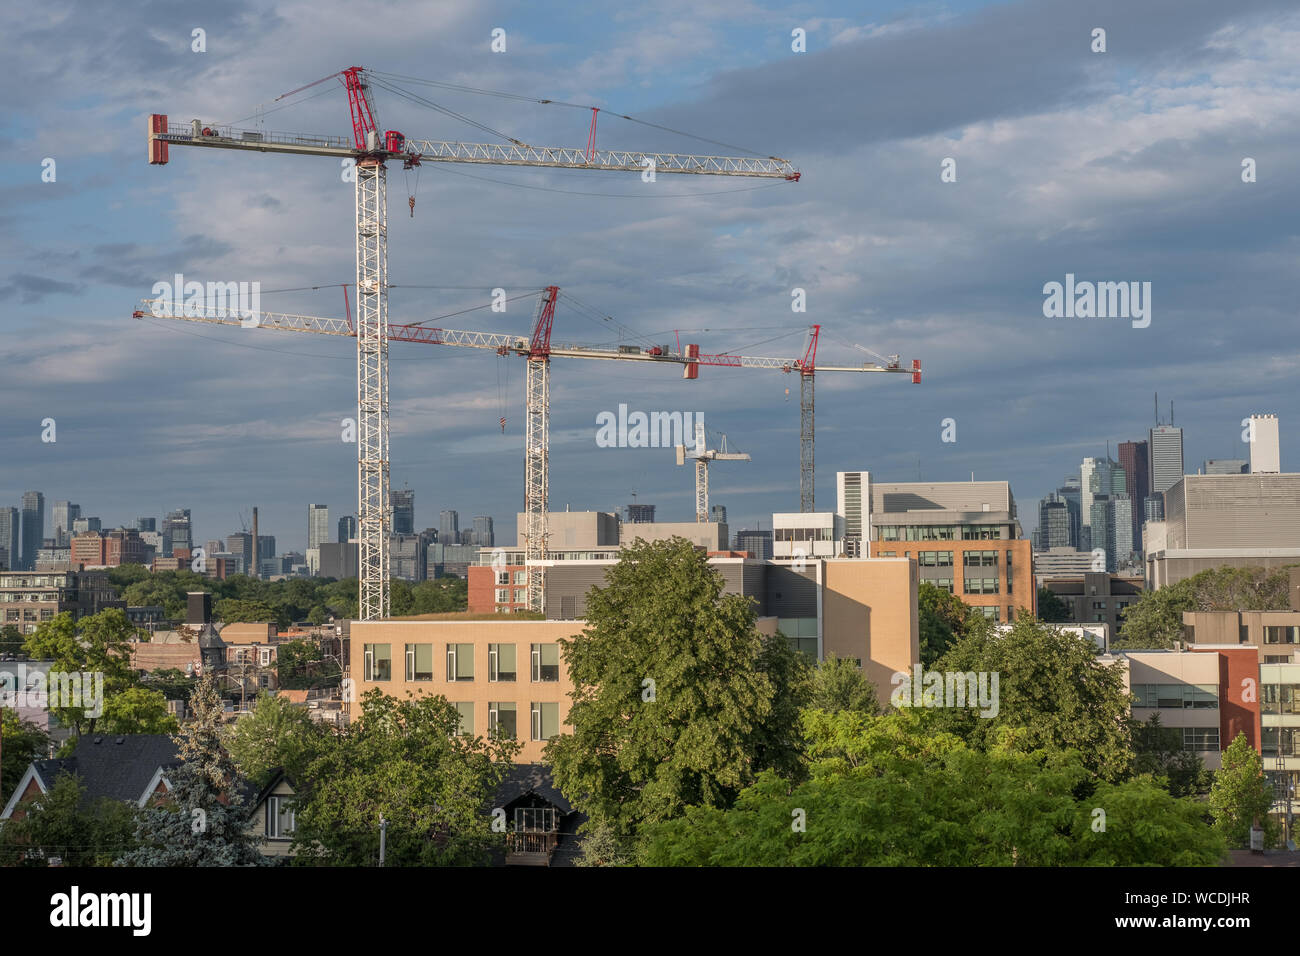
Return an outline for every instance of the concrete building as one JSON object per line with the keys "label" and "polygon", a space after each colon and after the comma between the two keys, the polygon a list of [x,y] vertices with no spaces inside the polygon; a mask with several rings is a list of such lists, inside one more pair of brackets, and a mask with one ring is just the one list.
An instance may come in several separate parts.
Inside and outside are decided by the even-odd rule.
{"label": "concrete building", "polygon": [[1148,495],[1150,484],[1148,443],[1144,441],[1120,443],[1118,447],[1119,463],[1125,473],[1125,492],[1131,501],[1132,519],[1130,532],[1134,551],[1141,551],[1143,547],[1141,533],[1145,502]]}
{"label": "concrete building", "polygon": [[773,558],[786,559],[830,558],[842,556],[845,542],[844,519],[838,514],[831,512],[802,512],[798,513],[773,513]]}
{"label": "concrete building", "polygon": [[866,557],[869,549],[871,522],[871,488],[869,472],[862,471],[837,472],[837,514],[843,522],[843,534],[841,552],[844,556],[854,558]]}
{"label": "concrete building", "polygon": [[492,517],[484,515],[474,516],[473,523],[474,540],[473,544],[478,547],[492,547],[496,544]]}
{"label": "concrete building", "polygon": [[771,530],[743,530],[737,532],[734,537],[733,550],[751,553],[754,558],[761,560],[767,560],[772,558],[774,554],[772,534]]}
{"label": "concrete building", "polygon": [[1082,549],[1082,502],[1081,479],[1078,475],[1070,475],[1065,477],[1062,484],[1057,490],[1056,494],[1067,503],[1070,510],[1071,529],[1070,548]]}
{"label": "concrete building", "polygon": [[81,571],[42,572],[24,571],[0,573],[0,625],[14,625],[24,634],[32,634],[41,622],[50,620],[60,613],[69,612],[76,618],[97,613],[111,607],[126,608],[111,585],[105,572]]}
{"label": "concrete building", "polygon": [[1182,429],[1172,425],[1155,425],[1149,432],[1148,449],[1148,465],[1150,477],[1150,494],[1164,493],[1180,480],[1184,473],[1183,442]]}
{"label": "concrete building", "polygon": [[1048,579],[1077,576],[1094,571],[1104,572],[1104,558],[1100,564],[1091,552],[1079,551],[1072,548],[1056,548],[1045,551],[1037,551],[1033,552],[1035,587],[1041,587]]}
{"label": "concrete building", "polygon": [[445,544],[459,543],[459,537],[458,512],[454,510],[445,510],[440,512],[439,541]]}
{"label": "concrete building", "polygon": [[358,543],[354,540],[346,543],[323,543],[319,549],[319,572],[321,577],[331,578],[339,580],[358,577]]}
{"label": "concrete building", "polygon": [[191,550],[193,546],[190,509],[177,509],[168,513],[163,520],[162,532],[163,540],[163,557],[173,557],[178,549]]}
{"label": "concrete building", "polygon": [[105,533],[90,533],[77,535],[70,540],[68,560],[72,569],[104,567],[114,567],[124,564],[150,564],[149,548],[141,538],[137,530],[119,528]]}
{"label": "concrete building", "polygon": [[1280,474],[1280,450],[1278,417],[1270,413],[1269,415],[1252,415],[1249,422],[1250,450],[1250,472],[1256,474]]}
{"label": "concrete building", "polygon": [[33,570],[37,551],[43,546],[45,519],[44,513],[45,505],[44,494],[32,490],[22,495],[21,566],[24,570]]}
{"label": "concrete building", "polygon": [[727,510],[725,506],[719,505],[711,505],[709,511],[709,517],[712,522],[727,525]]}
{"label": "concrete building", "polygon": [[77,535],[89,533],[98,533],[103,531],[101,518],[95,516],[83,516],[73,519],[72,535]]}
{"label": "concrete building", "polygon": [[1070,503],[1057,492],[1051,492],[1041,500],[1039,505],[1038,528],[1035,534],[1035,552],[1063,549],[1074,551],[1072,540],[1072,516],[1070,510]]}
{"label": "concrete building", "polygon": [[392,519],[391,528],[393,533],[399,535],[414,534],[415,515],[414,491],[410,489],[392,490]]}
{"label": "concrete building", "polygon": [[21,524],[18,508],[11,506],[0,507],[0,551],[3,551],[2,569],[9,570],[20,570],[21,557],[20,534]]}
{"label": "concrete building", "polygon": [[308,504],[308,519],[307,546],[309,550],[318,549],[321,544],[329,541],[329,525],[328,506],[323,504]]}
{"label": "concrete building", "polygon": [[1190,646],[1205,644],[1234,644],[1255,648],[1259,664],[1288,664],[1296,662],[1295,652],[1300,642],[1300,611],[1241,611],[1183,612],[1184,641]]}
{"label": "concrete building", "polygon": [[630,504],[626,506],[627,522],[635,524],[651,523],[655,523],[655,505],[637,504]]}
{"label": "concrete building", "polygon": [[64,500],[54,502],[52,510],[52,522],[54,526],[56,547],[68,547],[72,533],[73,521],[81,515],[80,505]]}
{"label": "concrete building", "polygon": [[[1259,750],[1264,764],[1265,774],[1274,790],[1275,798],[1272,815],[1285,822],[1288,806],[1293,816],[1300,807],[1300,699],[1300,663],[1262,665],[1259,669],[1261,724],[1261,742]],[[1293,825],[1287,837],[1295,839]]]}
{"label": "concrete building", "polygon": [[1090,571],[1076,575],[1044,578],[1043,584],[1070,609],[1071,621],[1078,624],[1106,624],[1110,635],[1120,634],[1124,610],[1139,600],[1144,589],[1143,577]]}
{"label": "concrete building", "polygon": [[1249,464],[1247,460],[1241,459],[1207,459],[1203,465],[1202,473],[1206,475],[1228,475],[1249,473]]}
{"label": "concrete building", "polygon": [[357,537],[357,528],[355,516],[350,515],[346,515],[338,519],[337,532],[337,543],[342,544],[349,542]]}
{"label": "concrete building", "polygon": [[1165,492],[1164,546],[1147,548],[1146,575],[1149,589],[1164,587],[1210,568],[1255,566],[1274,569],[1300,563],[1300,473],[1186,476]]}

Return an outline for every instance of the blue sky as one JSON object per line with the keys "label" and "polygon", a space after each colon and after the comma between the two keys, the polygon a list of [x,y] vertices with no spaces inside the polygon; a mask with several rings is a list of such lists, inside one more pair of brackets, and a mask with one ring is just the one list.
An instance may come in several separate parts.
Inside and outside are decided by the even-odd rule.
{"label": "blue sky", "polygon": [[[355,447],[339,441],[338,420],[355,414],[354,354],[350,341],[130,319],[138,300],[171,275],[261,282],[266,309],[340,316],[341,293],[268,291],[353,281],[352,192],[333,161],[175,148],[167,167],[145,162],[147,114],[222,123],[253,115],[276,96],[349,65],[599,107],[796,161],[802,182],[739,192],[754,181],[660,176],[653,190],[622,174],[426,165],[419,178],[415,218],[406,215],[407,175],[389,170],[391,319],[417,322],[483,304],[494,286],[514,294],[552,283],[623,326],[662,338],[681,328],[705,350],[799,356],[806,324],[823,324],[822,361],[861,361],[851,343],[924,361],[926,379],[825,374],[818,379],[818,504],[833,505],[835,470],[868,469],[880,480],[1009,479],[1028,530],[1035,500],[1109,443],[1144,437],[1153,420],[1152,392],[1175,404],[1190,472],[1206,458],[1246,457],[1239,420],[1258,411],[1280,415],[1284,469],[1296,469],[1295,325],[1300,18],[1287,2],[1186,0],[897,4],[662,2],[655,5],[324,2],[107,5],[57,2],[30,9],[0,40],[20,90],[0,123],[0,408],[0,505],[34,488],[114,524],[189,506],[199,541],[233,532],[254,504],[283,548],[304,546],[307,502],[329,503],[332,518],[355,510]],[[716,466],[712,501],[728,506],[733,530],[798,507],[798,382],[779,373],[708,368],[691,384],[669,369],[556,360],[553,372],[552,507],[615,509],[632,500],[656,503],[663,519],[690,519],[694,478],[667,450],[597,448],[595,414],[618,408],[696,411],[754,461]],[[493,515],[506,541],[522,501],[523,363],[468,350],[392,347],[392,485],[415,488],[418,526],[435,525],[440,508]],[[1095,281],[1151,281],[1153,320],[1044,319],[1042,286],[1069,273]],[[409,87],[529,143],[582,146],[585,112]],[[486,133],[377,90],[381,124],[420,137],[482,141]],[[266,128],[345,135],[347,102],[337,88],[265,116]],[[724,153],[725,149],[601,115],[600,146]],[[521,299],[505,315],[474,311],[439,324],[524,333],[533,307]],[[562,301],[554,339],[596,344],[618,337]],[[790,312],[791,288],[807,289],[808,313]],[[939,181],[943,158],[957,160],[957,182]],[[807,30],[807,53],[790,51],[793,28]],[[1256,159],[1258,181],[1241,182],[1242,158]],[[1107,30],[1107,52],[1089,50],[1094,27]],[[489,50],[494,27],[506,29],[506,53]],[[57,442],[41,442],[43,418],[57,420]],[[206,30],[207,52],[191,52],[193,28]],[[940,441],[945,418],[956,419],[957,442]],[[56,182],[40,181],[44,158],[56,160]]]}

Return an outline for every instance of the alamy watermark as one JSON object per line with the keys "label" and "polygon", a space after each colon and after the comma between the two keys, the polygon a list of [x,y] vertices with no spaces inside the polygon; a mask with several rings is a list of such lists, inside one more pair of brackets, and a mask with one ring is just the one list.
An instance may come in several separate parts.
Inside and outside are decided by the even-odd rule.
{"label": "alamy watermark", "polygon": [[103,715],[104,675],[102,671],[88,672],[67,672],[34,668],[29,671],[26,662],[19,662],[14,670],[0,669],[0,707],[43,709],[82,708],[86,718],[97,718]]}
{"label": "alamy watermark", "polygon": [[918,662],[911,672],[895,672],[891,678],[891,684],[895,685],[890,698],[891,705],[898,708],[911,707],[954,707],[979,708],[979,716],[986,718],[996,717],[999,712],[999,672],[959,672],[925,671]]}
{"label": "alamy watermark", "polygon": [[595,443],[600,448],[669,448],[681,445],[694,450],[696,427],[704,422],[703,412],[647,412],[635,410],[629,413],[627,404],[620,404],[617,411],[600,411],[595,418],[596,430]]}
{"label": "alamy watermark", "polygon": [[164,281],[153,283],[150,310],[155,317],[215,317],[238,316],[245,327],[258,325],[260,321],[260,281],[206,282],[186,281],[182,273],[176,273],[172,282]]}
{"label": "alamy watermark", "polygon": [[1042,291],[1044,295],[1043,315],[1048,318],[1129,318],[1133,328],[1147,328],[1151,322],[1151,281],[1094,282],[1088,281],[1075,282],[1074,273],[1066,273],[1065,283],[1050,281],[1044,285]]}

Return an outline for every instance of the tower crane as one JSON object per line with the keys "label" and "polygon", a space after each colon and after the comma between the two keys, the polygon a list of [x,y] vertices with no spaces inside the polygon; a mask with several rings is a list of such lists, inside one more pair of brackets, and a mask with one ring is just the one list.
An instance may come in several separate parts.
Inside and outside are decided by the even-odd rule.
{"label": "tower crane", "polygon": [[721,435],[721,449],[707,449],[704,423],[698,420],[695,424],[695,443],[693,449],[688,450],[684,445],[676,445],[677,465],[683,465],[687,459],[695,459],[696,523],[706,523],[709,517],[709,462],[714,461],[749,461],[752,457],[746,453],[731,453],[727,451],[726,435]]}
{"label": "tower crane", "polygon": [[[887,360],[880,356],[884,364],[865,363],[860,366],[816,365],[816,354],[821,326],[813,324],[808,345],[802,359],[761,358],[730,354],[694,354],[696,367],[686,369],[690,378],[698,374],[698,366],[705,365],[744,368],[773,368],[788,373],[796,371],[800,374],[800,511],[805,513],[815,511],[814,495],[815,485],[814,456],[815,447],[814,412],[814,388],[816,372],[863,372],[910,373],[913,385],[921,382],[921,360],[912,360],[910,369],[901,367],[898,355],[890,355]],[[871,351],[860,346],[854,346],[865,352]],[[687,346],[688,352],[697,346]]]}
{"label": "tower crane", "polygon": [[[359,584],[359,619],[381,619],[389,614],[388,511],[389,498],[386,162],[399,160],[405,169],[436,162],[594,170],[753,177],[798,181],[800,174],[788,161],[775,157],[731,157],[596,149],[594,137],[595,111],[586,149],[537,147],[512,139],[507,145],[407,139],[400,131],[380,129],[365,68],[352,66],[279,97],[283,98],[337,78],[346,90],[352,117],[352,138],[302,135],[206,125],[196,119],[189,124],[170,124],[167,114],[151,114],[148,123],[148,153],[150,165],[167,165],[171,145],[338,158],[355,161],[357,399]],[[537,396],[540,417],[548,399],[545,355],[530,348],[530,393]],[[537,532],[530,522],[528,548],[534,552],[545,545],[530,539]],[[536,590],[530,572],[530,599]]]}

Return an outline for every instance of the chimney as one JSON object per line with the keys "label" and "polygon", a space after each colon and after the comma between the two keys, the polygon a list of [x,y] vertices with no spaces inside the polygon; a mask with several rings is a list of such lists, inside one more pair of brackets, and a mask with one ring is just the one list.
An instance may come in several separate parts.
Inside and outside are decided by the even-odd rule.
{"label": "chimney", "polygon": [[211,594],[207,592],[187,592],[187,608],[186,625],[199,626],[211,623],[212,617]]}

